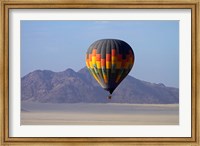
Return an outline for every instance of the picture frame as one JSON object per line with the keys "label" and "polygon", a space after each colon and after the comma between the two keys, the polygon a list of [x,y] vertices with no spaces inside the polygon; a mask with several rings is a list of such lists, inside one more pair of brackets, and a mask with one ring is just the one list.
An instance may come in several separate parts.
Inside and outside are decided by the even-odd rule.
{"label": "picture frame", "polygon": [[[159,1],[155,2],[151,1],[118,1],[110,0],[108,1],[102,0],[95,2],[89,0],[87,1],[62,1],[58,0],[54,2],[45,0],[41,1],[30,1],[26,2],[16,0],[12,1],[4,0],[0,2],[1,4],[1,50],[0,54],[1,62],[0,60],[1,67],[0,71],[1,71],[0,79],[1,95],[0,101],[1,101],[1,143],[3,145],[17,145],[15,144],[23,145],[41,145],[50,144],[57,145],[55,144],[72,145],[74,144],[79,145],[123,145],[128,144],[141,145],[145,145],[149,144],[154,145],[199,145],[199,106],[198,108],[199,100],[199,75],[198,77],[199,69],[199,27],[199,1],[184,1],[186,0],[178,1]],[[9,137],[9,10],[12,9],[74,9],[82,9],[124,9],[191,9],[191,26],[192,26],[191,30],[192,34],[191,33],[192,52],[191,69],[192,75],[191,79],[192,83],[191,107],[191,124],[192,126],[191,137],[80,137],[14,137]]]}

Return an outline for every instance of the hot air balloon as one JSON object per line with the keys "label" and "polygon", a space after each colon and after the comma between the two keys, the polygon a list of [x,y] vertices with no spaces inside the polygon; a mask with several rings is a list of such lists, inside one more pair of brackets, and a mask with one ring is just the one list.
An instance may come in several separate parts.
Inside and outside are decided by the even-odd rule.
{"label": "hot air balloon", "polygon": [[90,46],[87,51],[86,56],[86,65],[89,70],[91,74],[101,86],[104,89],[110,92],[109,98],[111,99],[111,96],[113,92],[116,88],[128,74],[132,68],[134,63],[134,53],[132,49],[129,44],[128,44],[124,41],[116,39],[102,39],[96,41],[92,44]]}

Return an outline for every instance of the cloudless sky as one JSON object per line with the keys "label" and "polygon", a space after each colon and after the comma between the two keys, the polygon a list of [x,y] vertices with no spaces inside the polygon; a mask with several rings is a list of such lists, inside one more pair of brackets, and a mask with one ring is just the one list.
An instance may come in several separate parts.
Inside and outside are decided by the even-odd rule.
{"label": "cloudless sky", "polygon": [[179,21],[138,21],[134,20],[130,21],[61,21],[45,21],[23,20],[21,23],[21,77],[37,69],[46,70],[51,70],[57,72],[66,70],[67,68],[71,68],[76,71],[77,71],[85,66],[85,54],[90,44],[99,39],[110,38],[114,38],[123,40],[131,46],[135,54],[135,63],[129,75],[130,75],[142,80],[154,83],[164,83],[166,86],[179,87]]}

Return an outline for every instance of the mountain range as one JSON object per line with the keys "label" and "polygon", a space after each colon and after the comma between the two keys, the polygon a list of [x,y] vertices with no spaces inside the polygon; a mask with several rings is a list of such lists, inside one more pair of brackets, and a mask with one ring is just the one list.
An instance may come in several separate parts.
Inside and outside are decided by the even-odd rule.
{"label": "mountain range", "polygon": [[87,68],[85,67],[77,72],[71,69],[67,69],[61,72],[55,72],[48,70],[36,70],[28,74],[21,78],[21,101],[26,101],[48,103],[124,103],[147,104],[168,104],[179,103],[179,88],[167,87],[161,83],[157,84],[144,81],[140,80],[128,75],[115,90],[112,96],[112,100],[107,98],[109,94],[107,91],[103,90],[100,86],[90,74]]}

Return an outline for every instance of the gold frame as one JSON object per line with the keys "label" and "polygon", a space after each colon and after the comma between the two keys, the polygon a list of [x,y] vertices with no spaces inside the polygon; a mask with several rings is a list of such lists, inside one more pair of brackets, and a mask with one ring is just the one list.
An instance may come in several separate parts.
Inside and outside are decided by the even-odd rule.
{"label": "gold frame", "polygon": [[[199,69],[200,62],[199,61],[200,57],[199,44],[199,12],[200,12],[199,5],[200,0],[184,0],[156,1],[151,1],[144,0],[140,1],[134,0],[127,0],[123,1],[119,0],[99,0],[95,1],[89,0],[86,1],[76,0],[77,1],[69,0],[66,1],[62,0],[53,1],[49,0],[32,0],[28,1],[12,0],[0,0],[1,8],[1,33],[0,65],[0,105],[0,114],[1,132],[0,137],[2,146],[3,145],[56,145],[54,144],[63,145],[125,145],[127,144],[138,145],[199,145],[199,115],[200,107],[196,106],[199,104],[199,88],[200,82],[198,74],[200,70]],[[8,91],[9,93],[8,84],[8,68],[9,64],[8,60],[9,56],[8,52],[9,48],[8,43],[9,43],[8,28],[9,23],[8,20],[9,10],[14,8],[18,9],[29,8],[27,9],[36,8],[59,8],[101,8],[122,8],[129,9],[133,8],[154,9],[156,8],[161,9],[191,9],[192,13],[192,79],[192,137],[169,138],[165,137],[161,138],[138,138],[134,137],[130,138],[90,138],[41,138],[43,137],[37,138],[35,137],[31,138],[9,137],[9,117],[8,113],[9,107]]]}

